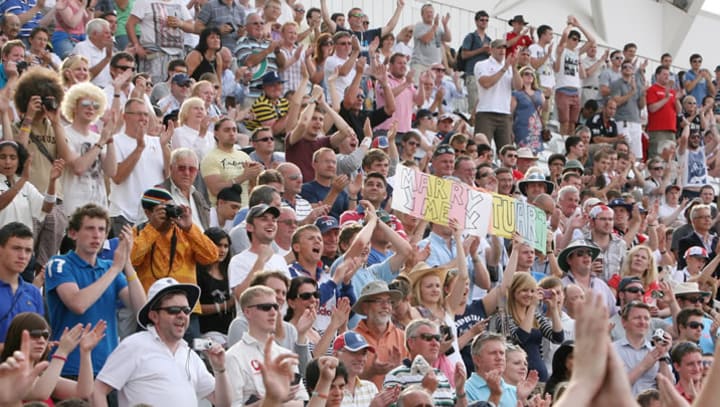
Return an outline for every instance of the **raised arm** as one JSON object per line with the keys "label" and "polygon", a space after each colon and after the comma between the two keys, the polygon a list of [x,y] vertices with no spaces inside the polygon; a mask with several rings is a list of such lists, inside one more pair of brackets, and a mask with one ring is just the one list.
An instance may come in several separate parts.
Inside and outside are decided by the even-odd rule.
{"label": "raised arm", "polygon": [[327,0],[320,0],[322,18],[327,26],[329,34],[335,33],[337,29],[337,25],[331,18],[329,13],[327,4]]}

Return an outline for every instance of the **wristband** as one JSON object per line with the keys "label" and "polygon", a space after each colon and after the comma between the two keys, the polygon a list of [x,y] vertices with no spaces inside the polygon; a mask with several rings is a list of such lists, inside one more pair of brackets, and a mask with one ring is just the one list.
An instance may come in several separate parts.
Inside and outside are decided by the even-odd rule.
{"label": "wristband", "polygon": [[119,94],[114,94],[113,97],[118,98],[122,96]]}
{"label": "wristband", "polygon": [[127,277],[127,281],[128,283],[138,279],[138,277],[137,273],[133,273],[133,275],[129,277]]}
{"label": "wristband", "polygon": [[466,397],[466,393],[464,392],[462,393],[458,393],[456,394],[457,398],[461,399]]}
{"label": "wristband", "polygon": [[51,356],[51,359],[55,359],[60,360],[64,362],[67,362],[67,358],[56,354],[55,354]]}
{"label": "wristband", "polygon": [[56,195],[51,195],[46,193],[44,197],[44,202],[47,203],[53,204],[56,203]]}
{"label": "wristband", "polygon": [[221,310],[220,312],[220,307],[218,303],[213,303],[217,314],[220,314]]}
{"label": "wristband", "polygon": [[221,374],[226,372],[226,370],[224,367],[220,369],[214,369],[213,372],[217,374]]}
{"label": "wristband", "polygon": [[328,395],[326,394],[322,394],[318,392],[314,391],[313,393],[312,391],[312,397],[317,397],[323,399],[327,399],[328,397]]}
{"label": "wristband", "polygon": [[29,133],[31,130],[32,129],[28,126],[22,126],[24,127],[20,127],[20,131],[23,133]]}

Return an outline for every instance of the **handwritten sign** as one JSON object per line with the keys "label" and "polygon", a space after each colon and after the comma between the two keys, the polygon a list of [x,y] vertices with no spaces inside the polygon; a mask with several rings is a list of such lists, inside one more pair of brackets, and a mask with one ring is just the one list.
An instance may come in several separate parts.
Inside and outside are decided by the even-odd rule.
{"label": "handwritten sign", "polygon": [[450,218],[456,219],[460,227],[471,235],[484,236],[488,233],[510,239],[516,230],[535,249],[545,253],[547,235],[546,216],[542,210],[526,202],[508,196],[484,192],[462,183],[423,173],[414,168],[398,165],[396,173],[396,183],[392,201],[392,209],[438,224],[447,225]]}

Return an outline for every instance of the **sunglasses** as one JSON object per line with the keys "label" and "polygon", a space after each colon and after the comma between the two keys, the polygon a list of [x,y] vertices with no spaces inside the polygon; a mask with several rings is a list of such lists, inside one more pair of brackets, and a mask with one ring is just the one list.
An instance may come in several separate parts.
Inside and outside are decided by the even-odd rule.
{"label": "sunglasses", "polygon": [[169,306],[167,307],[160,307],[155,309],[157,310],[161,310],[166,312],[171,315],[177,315],[181,313],[188,315],[192,312],[192,308],[188,306]]}
{"label": "sunglasses", "polygon": [[289,180],[293,180],[294,181],[302,178],[301,174],[294,174],[287,177]]}
{"label": "sunglasses", "polygon": [[624,60],[624,57],[622,56],[617,56],[612,58],[615,60]]}
{"label": "sunglasses", "polygon": [[305,11],[305,9],[301,8],[296,8],[298,9],[294,9],[294,11],[300,13],[304,13]]}
{"label": "sunglasses", "polygon": [[578,41],[580,41],[580,39],[581,38],[577,37],[571,36],[573,37],[569,37],[569,40]]}
{"label": "sunglasses", "polygon": [[627,288],[624,290],[622,291],[629,292],[635,294],[639,294],[637,293],[644,294],[645,292],[645,290],[641,288],[637,287],[629,287],[631,288]]}
{"label": "sunglasses", "polygon": [[124,71],[130,70],[134,69],[134,66],[128,66],[120,65],[116,65],[115,68]]}
{"label": "sunglasses", "polygon": [[427,342],[435,341],[440,342],[442,338],[440,334],[439,334],[420,333],[417,337]]}
{"label": "sunglasses", "polygon": [[29,334],[32,339],[40,339],[41,337],[47,340],[49,338],[50,334],[49,330],[45,329],[35,329],[29,331]]}
{"label": "sunglasses", "polygon": [[587,250],[577,250],[572,253],[572,254],[576,256],[585,256],[592,257],[592,255],[591,251]]}
{"label": "sunglasses", "polygon": [[477,179],[478,178],[483,178],[488,177],[494,175],[494,173],[490,172],[484,172],[482,173],[478,173]]}
{"label": "sunglasses", "polygon": [[704,329],[704,324],[699,322],[693,321],[687,323],[687,327],[691,329]]}
{"label": "sunglasses", "polygon": [[347,46],[351,45],[351,42],[347,41],[342,41],[344,42],[340,42],[336,43],[336,45],[341,46]]}
{"label": "sunglasses", "polygon": [[660,166],[662,167],[653,167],[650,169],[654,171],[657,170],[664,170],[664,167]]}
{"label": "sunglasses", "polygon": [[92,107],[93,109],[98,110],[100,107],[100,103],[97,102],[92,100],[89,100],[85,99],[87,100],[83,100],[80,102],[80,106],[84,108]]}
{"label": "sunglasses", "polygon": [[420,145],[420,143],[414,141],[410,141],[406,143],[411,146],[416,147]]}
{"label": "sunglasses", "polygon": [[311,299],[312,298],[320,299],[320,293],[317,291],[313,291],[315,292],[307,292],[299,294],[298,293],[298,298],[306,301]]}
{"label": "sunglasses", "polygon": [[271,137],[266,137],[262,138],[253,140],[255,142],[264,142],[271,141],[274,139]]}
{"label": "sunglasses", "polygon": [[334,45],[334,42],[332,41],[325,41],[320,43],[321,46],[330,46]]}
{"label": "sunglasses", "polygon": [[279,304],[275,303],[263,303],[259,304],[249,305],[248,308],[256,308],[264,312],[269,312],[271,309],[277,311],[279,310]]}
{"label": "sunglasses", "polygon": [[364,21],[362,24],[365,26],[369,26],[369,22],[368,21]]}

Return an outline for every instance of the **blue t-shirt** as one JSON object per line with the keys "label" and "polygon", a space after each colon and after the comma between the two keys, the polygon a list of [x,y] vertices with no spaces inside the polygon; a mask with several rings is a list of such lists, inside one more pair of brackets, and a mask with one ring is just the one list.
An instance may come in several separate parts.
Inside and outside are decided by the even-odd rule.
{"label": "blue t-shirt", "polygon": [[[0,13],[3,14],[10,13],[20,15],[25,13],[32,9],[36,4],[36,0],[5,0],[0,6]],[[32,30],[38,26],[39,22],[42,17],[42,13],[38,12],[28,21],[20,29],[18,36],[24,38],[29,37]]]}
{"label": "blue t-shirt", "polygon": [[[688,93],[694,97],[695,97],[697,104],[701,105],[704,98],[708,95],[706,78],[701,78],[697,83],[693,90]],[[684,77],[684,82],[689,83],[696,79],[697,75],[691,70],[687,70]]]}
{"label": "blue t-shirt", "polygon": [[[324,200],[330,192],[331,187],[326,187],[313,180],[313,181],[302,184],[301,196],[311,204],[320,202]],[[341,214],[347,210],[349,206],[349,197],[346,191],[343,189],[337,197],[330,210],[329,215],[339,219]]]}
{"label": "blue t-shirt", "polygon": [[[459,337],[472,328],[476,324],[488,316],[487,315],[482,300],[473,300],[470,304],[466,306],[464,314],[455,316],[455,323],[457,330],[457,336]],[[466,368],[466,372],[473,372],[475,369],[472,359],[471,348],[472,340],[465,347],[461,349],[461,355]]]}
{"label": "blue t-shirt", "polygon": [[[72,327],[79,323],[85,324],[89,323],[96,325],[101,319],[106,321],[107,327],[105,335],[94,349],[92,353],[93,373],[97,374],[103,366],[108,356],[118,346],[118,335],[116,313],[117,308],[116,301],[120,293],[127,285],[127,280],[121,271],[100,298],[81,315],[73,313],[61,300],[56,290],[58,286],[64,283],[76,283],[81,290],[96,282],[108,271],[112,264],[110,260],[97,259],[95,266],[91,266],[78,256],[73,250],[69,254],[51,257],[46,268],[46,287],[52,333],[52,340],[59,340],[65,327]],[[80,358],[79,349],[77,348],[68,356],[62,372],[63,376],[77,376],[79,372],[79,362]]]}
{"label": "blue t-shirt", "polygon": [[41,315],[44,315],[43,299],[39,289],[32,284],[26,282],[18,275],[18,287],[13,295],[11,285],[0,280],[0,342],[5,342],[7,330],[13,318],[18,314],[24,312],[34,312]]}

